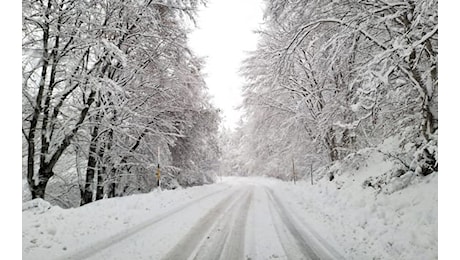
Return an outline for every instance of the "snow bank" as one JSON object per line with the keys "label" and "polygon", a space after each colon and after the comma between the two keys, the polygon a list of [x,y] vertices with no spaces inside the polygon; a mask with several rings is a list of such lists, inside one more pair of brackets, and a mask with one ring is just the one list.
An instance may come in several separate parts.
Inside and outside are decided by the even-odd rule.
{"label": "snow bank", "polygon": [[314,185],[304,181],[299,182],[295,186],[290,183],[280,183],[276,185],[275,191],[293,211],[300,215],[322,236],[327,240],[334,242],[335,248],[342,248],[342,253],[348,259],[437,259],[437,173],[424,181],[389,195],[382,193],[378,194],[355,185],[344,185],[339,191],[335,183],[323,181]]}
{"label": "snow bank", "polygon": [[[388,159],[384,152],[395,152],[399,142],[396,138],[384,143],[376,149],[361,151],[352,158],[348,158],[329,167],[316,172],[321,178],[311,185],[309,176],[296,184],[279,182],[272,187],[288,207],[299,215],[322,236],[336,247],[342,249],[342,254],[348,259],[437,259],[438,241],[437,227],[438,223],[438,172],[423,176],[413,171],[400,171],[401,165],[394,160]],[[335,175],[332,181],[328,178],[330,174]]]}
{"label": "snow bank", "polygon": [[22,207],[22,211],[28,211],[28,213],[31,213],[35,215],[37,214],[41,214],[47,211],[52,208],[51,204],[48,202],[42,199],[38,198],[38,199],[31,200],[24,203],[23,203]]}
{"label": "snow bank", "polygon": [[63,209],[56,206],[52,206],[46,201],[38,199],[23,203],[22,224],[22,241],[23,259],[53,259],[64,254],[81,250],[93,244],[136,226],[154,216],[178,207],[183,207],[195,199],[227,188],[230,184],[220,183],[220,184],[200,186],[191,188],[161,191],[157,190],[147,194],[140,194],[119,198],[105,199],[77,208]]}

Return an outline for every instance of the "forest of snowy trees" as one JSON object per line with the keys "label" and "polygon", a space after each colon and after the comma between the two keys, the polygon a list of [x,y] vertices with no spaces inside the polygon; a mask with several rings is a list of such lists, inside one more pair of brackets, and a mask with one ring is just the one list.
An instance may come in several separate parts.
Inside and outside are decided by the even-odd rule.
{"label": "forest of snowy trees", "polygon": [[197,8],[204,3],[200,0],[132,1],[119,0],[101,1],[57,0],[22,1],[23,15],[22,105],[23,125],[23,174],[32,198],[45,198],[64,207],[83,205],[102,198],[128,195],[134,193],[151,191],[156,186],[155,175],[157,163],[161,163],[162,180],[165,187],[188,186],[212,182],[219,152],[217,134],[220,118],[219,111],[211,105],[201,71],[202,61],[193,54],[187,43],[187,35],[195,22]]}
{"label": "forest of snowy trees", "polygon": [[[22,0],[22,258],[27,259],[218,259],[438,259],[438,0],[206,0]],[[227,110],[231,102],[240,110],[239,122],[230,128],[237,112]],[[252,29],[251,23],[258,23],[251,40],[237,38]],[[210,34],[197,34],[206,23]],[[254,43],[251,51],[243,50],[248,42]],[[443,220],[448,229],[452,234],[452,224]],[[201,54],[200,49],[214,49]],[[239,61],[239,68],[229,65]]]}
{"label": "forest of snowy trees", "polygon": [[[399,165],[398,176],[411,171],[422,177],[437,170],[438,50],[437,1],[427,0],[416,1],[374,0],[352,1],[296,1],[268,0],[266,4],[264,27],[260,30],[258,47],[244,62],[241,72],[247,82],[243,88],[245,116],[243,122],[235,133],[228,135],[225,147],[236,147],[237,151],[227,148],[230,153],[225,156],[225,170],[242,175],[269,175],[288,180],[293,177],[292,163],[301,175],[309,174],[311,169],[326,167],[345,158],[352,161],[367,148],[374,148],[389,137],[398,137],[400,147],[391,153],[381,151]],[[329,171],[331,180],[335,171]]]}
{"label": "forest of snowy trees", "polygon": [[[123,1],[33,0],[23,2],[22,88],[23,178],[32,198],[45,198],[64,207],[83,205],[101,199],[151,191],[156,187],[155,174],[157,163],[161,163],[162,185],[166,188],[199,185],[213,182],[216,175],[264,175],[289,180],[295,171],[301,178],[318,168],[332,180],[337,172],[332,165],[342,161],[352,162],[370,150],[379,151],[399,166],[389,175],[399,177],[409,172],[425,176],[437,171],[438,101],[438,2],[434,0],[406,1],[389,0],[337,1],[310,0],[304,1],[265,0],[264,22],[258,31],[259,41],[256,50],[251,52],[242,65],[240,73],[245,79],[243,109],[245,113],[237,130],[219,129],[221,119],[219,110],[211,104],[202,72],[203,60],[195,55],[188,45],[187,37],[194,26],[198,8],[207,2],[201,0]],[[398,148],[390,151],[379,150],[378,145],[390,138],[396,138]]]}

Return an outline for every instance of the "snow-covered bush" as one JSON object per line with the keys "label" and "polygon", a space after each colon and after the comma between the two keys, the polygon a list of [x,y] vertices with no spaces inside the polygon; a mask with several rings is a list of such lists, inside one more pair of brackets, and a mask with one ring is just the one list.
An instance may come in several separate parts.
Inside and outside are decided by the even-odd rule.
{"label": "snow-covered bush", "polygon": [[22,206],[22,211],[28,211],[33,213],[34,214],[41,214],[49,210],[52,206],[49,202],[39,198],[32,200],[23,203]]}
{"label": "snow-covered bush", "polygon": [[422,143],[419,147],[414,153],[413,158],[410,164],[410,168],[418,175],[426,176],[434,172],[438,172],[438,146],[437,131],[433,135],[431,141]]}
{"label": "snow-covered bush", "polygon": [[[427,142],[425,138],[420,136],[416,130],[412,126],[401,130],[401,133],[386,139],[380,144],[374,147],[362,149],[350,154],[344,158],[317,169],[313,174],[315,181],[330,181],[334,183],[339,190],[342,187],[344,182],[352,182],[356,180],[362,180],[360,185],[364,189],[371,189],[378,193],[390,194],[403,189],[422,180],[426,176],[438,171],[438,163],[437,131],[431,137],[430,141]],[[381,160],[385,163],[386,167],[374,169],[372,173],[364,172],[361,169],[371,167],[375,162],[377,166]],[[308,176],[304,178],[308,180]]]}

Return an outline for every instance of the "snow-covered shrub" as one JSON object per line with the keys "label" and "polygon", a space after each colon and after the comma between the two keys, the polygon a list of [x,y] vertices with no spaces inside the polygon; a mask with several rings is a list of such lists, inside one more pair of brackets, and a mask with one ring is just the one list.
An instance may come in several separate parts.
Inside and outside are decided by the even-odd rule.
{"label": "snow-covered shrub", "polygon": [[417,180],[434,172],[437,172],[438,164],[437,131],[431,136],[431,140],[427,142],[425,138],[418,136],[416,131],[412,127],[408,127],[398,135],[387,139],[380,145],[375,150],[384,155],[386,159],[391,161],[395,164],[392,168],[380,175],[367,178],[362,184],[363,188],[371,187],[375,189],[379,192],[390,194],[405,188],[412,184],[417,182]]}
{"label": "snow-covered shrub", "polygon": [[[385,139],[382,143],[374,147],[366,148],[362,149],[350,154],[344,158],[317,169],[313,174],[315,181],[332,182],[336,185],[337,189],[341,189],[345,182],[349,182],[358,179],[360,184],[363,189],[373,189],[377,193],[391,194],[418,182],[428,175],[437,172],[438,164],[437,135],[437,131],[432,135],[428,141],[416,131],[415,127],[411,126],[400,130],[400,133]],[[379,162],[386,162],[383,168],[379,166]]]}
{"label": "snow-covered shrub", "polygon": [[407,187],[412,179],[413,175],[411,171],[406,171],[397,165],[395,166],[381,175],[377,176],[372,176],[368,178],[362,183],[362,187],[365,188],[371,187],[378,192],[383,192],[387,194],[390,194],[396,191]]}
{"label": "snow-covered shrub", "polygon": [[65,176],[65,179],[62,178],[54,177],[49,181],[47,190],[45,195],[45,199],[51,203],[52,205],[56,205],[62,208],[67,208],[78,207],[80,204],[80,192],[78,184],[75,178],[69,178],[69,176]]}
{"label": "snow-covered shrub", "polygon": [[177,188],[181,186],[180,185],[178,181],[176,176],[178,176],[180,171],[180,169],[176,167],[170,166],[166,166],[162,169],[161,178],[161,187],[164,189],[172,189],[172,190]]}
{"label": "snow-covered shrub", "polygon": [[[345,173],[352,174],[362,168],[367,166],[367,160],[373,150],[366,148],[353,153],[351,153],[341,160],[336,161],[328,165],[321,167],[315,171],[314,175],[316,180],[319,180],[326,177],[328,181],[332,181],[336,180],[336,177],[340,177]],[[343,176],[347,178],[351,176]],[[308,176],[304,177],[307,178]]]}
{"label": "snow-covered shrub", "polygon": [[186,170],[181,170],[179,176],[178,174],[177,180],[180,186],[184,187],[188,187],[206,184],[210,184],[215,182],[216,179],[214,174],[212,172],[195,170],[185,169]]}
{"label": "snow-covered shrub", "polygon": [[418,175],[426,176],[434,172],[438,172],[438,150],[437,143],[438,145],[437,134],[437,130],[429,142],[424,142],[415,152],[412,160],[410,166],[411,170],[412,170]]}
{"label": "snow-covered shrub", "polygon": [[39,198],[32,200],[23,203],[22,207],[22,211],[27,211],[32,212],[35,214],[41,214],[49,210],[52,206],[49,202]]}

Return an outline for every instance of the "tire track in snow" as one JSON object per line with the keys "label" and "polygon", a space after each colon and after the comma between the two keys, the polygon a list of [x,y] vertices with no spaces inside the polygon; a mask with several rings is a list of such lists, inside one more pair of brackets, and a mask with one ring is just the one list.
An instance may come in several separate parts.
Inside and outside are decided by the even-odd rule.
{"label": "tire track in snow", "polygon": [[247,190],[245,197],[240,200],[227,211],[217,223],[208,236],[210,237],[210,241],[201,245],[194,259],[198,260],[205,259],[213,260],[218,259],[244,259],[246,230],[246,226],[249,209],[252,202],[254,191],[251,187],[249,192]]}
{"label": "tire track in snow", "polygon": [[229,197],[220,203],[199,220],[187,234],[163,259],[219,259],[229,259],[228,257],[235,257],[235,255],[241,255],[241,260],[244,252],[244,243],[245,229],[248,207],[244,207],[252,200],[252,190],[247,190],[235,198]]}
{"label": "tire track in snow", "polygon": [[305,259],[318,260],[320,259],[316,253],[313,249],[307,242],[300,233],[298,229],[292,222],[282,206],[277,202],[273,199],[273,195],[270,191],[266,189],[265,191],[269,201],[269,206],[273,223],[277,232],[282,246],[285,252],[289,259]]}
{"label": "tire track in snow", "polygon": [[[162,221],[175,214],[179,213],[188,209],[194,206],[198,203],[211,197],[229,190],[232,187],[229,187],[222,190],[216,191],[189,202],[188,204],[177,207],[167,212],[127,229],[101,240],[82,248],[75,252],[72,252],[66,255],[62,256],[56,259],[63,260],[79,260],[87,258],[111,246],[132,236],[141,231]],[[228,199],[239,192],[238,189],[225,198]]]}
{"label": "tire track in snow", "polygon": [[[287,236],[290,236],[290,241],[294,240],[298,250],[305,258],[300,259],[310,259],[314,260],[319,259],[345,259],[320,236],[312,229],[304,224],[299,222],[290,211],[288,211],[278,197],[274,194],[273,190],[266,188],[265,191],[270,201],[272,212],[275,210],[284,227],[276,227],[277,231],[280,235],[280,239],[282,236],[286,237],[286,233],[291,233]],[[292,244],[288,244],[281,238],[282,245],[290,259],[299,259],[297,255],[293,256],[292,248]]]}
{"label": "tire track in snow", "polygon": [[236,213],[236,219],[234,223],[233,227],[231,227],[231,233],[227,240],[225,244],[226,245],[220,259],[231,259],[238,255],[238,259],[243,259],[245,250],[245,245],[246,227],[249,209],[251,205],[253,198],[254,191],[252,187],[249,195],[240,206],[238,213]]}

